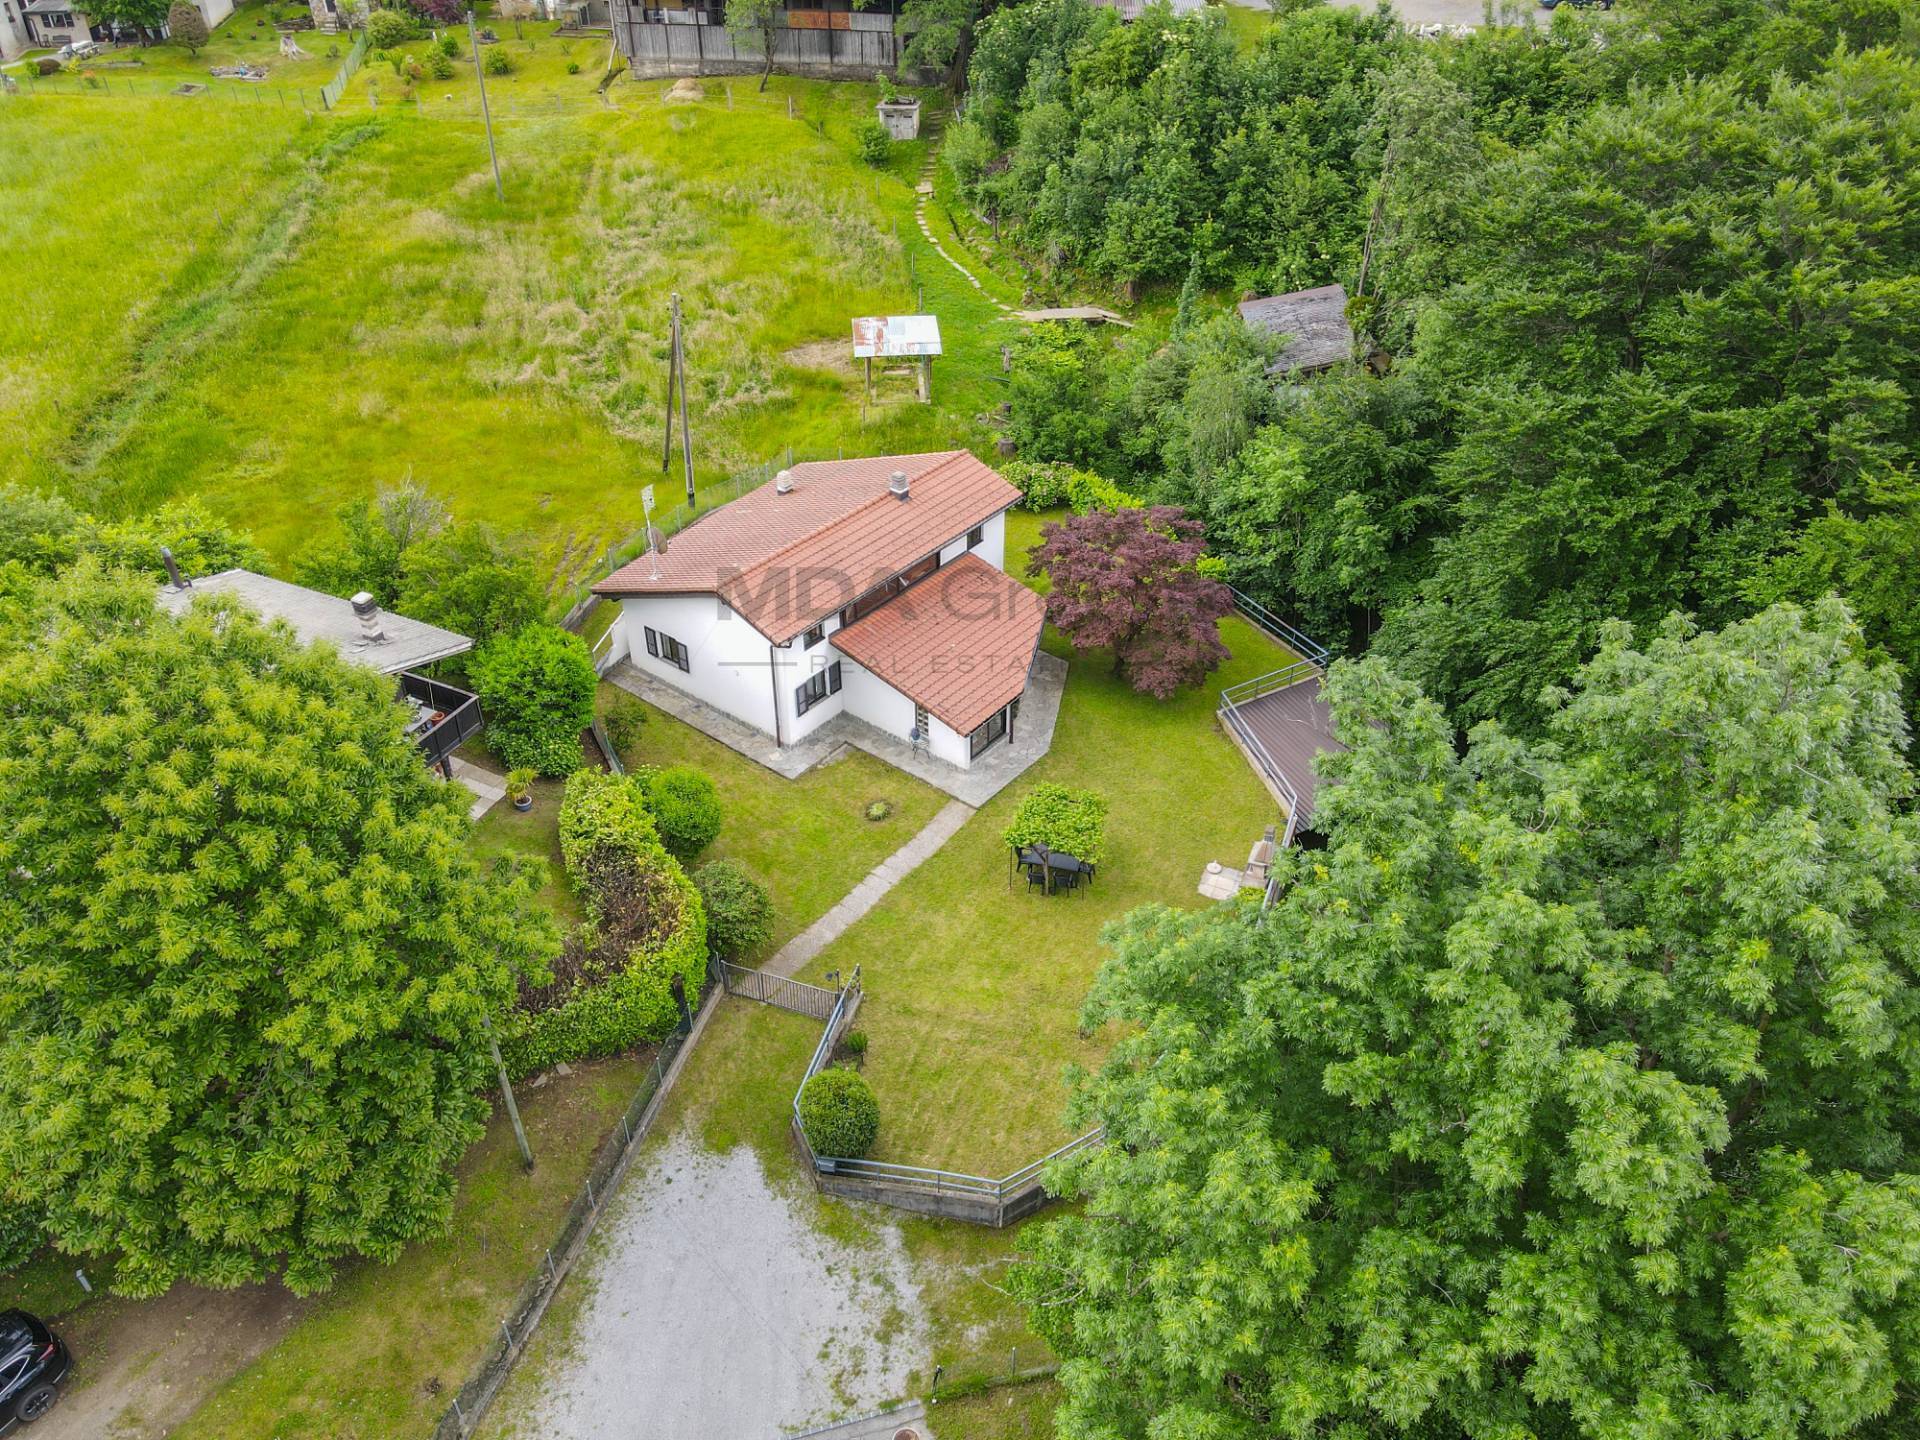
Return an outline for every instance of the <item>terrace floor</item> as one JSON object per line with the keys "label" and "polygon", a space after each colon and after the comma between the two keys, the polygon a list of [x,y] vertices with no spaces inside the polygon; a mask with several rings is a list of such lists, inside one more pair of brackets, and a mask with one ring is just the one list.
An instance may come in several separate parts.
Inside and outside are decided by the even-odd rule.
{"label": "terrace floor", "polygon": [[[1300,798],[1296,826],[1301,829],[1311,828],[1318,780],[1313,763],[1318,755],[1347,748],[1333,736],[1329,707],[1322,693],[1322,676],[1316,672],[1297,682],[1244,701],[1234,703],[1232,709],[1259,742]],[[1263,769],[1252,755],[1247,756],[1258,774]]]}
{"label": "terrace floor", "polygon": [[1052,743],[1068,668],[1064,659],[1043,652],[1036,656],[1011,743],[995,745],[966,770],[946,763],[849,715],[836,716],[803,740],[781,747],[767,734],[624,662],[607,672],[605,679],[760,765],[788,779],[796,779],[848,747],[858,748],[973,808],[979,808],[1046,755]]}

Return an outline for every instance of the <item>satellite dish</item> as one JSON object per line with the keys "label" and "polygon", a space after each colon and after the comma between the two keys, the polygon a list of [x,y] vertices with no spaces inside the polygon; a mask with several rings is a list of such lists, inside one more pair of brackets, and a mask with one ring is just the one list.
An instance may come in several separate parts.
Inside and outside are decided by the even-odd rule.
{"label": "satellite dish", "polygon": [[649,525],[649,542],[653,549],[660,554],[667,554],[668,544],[668,536],[656,526]]}

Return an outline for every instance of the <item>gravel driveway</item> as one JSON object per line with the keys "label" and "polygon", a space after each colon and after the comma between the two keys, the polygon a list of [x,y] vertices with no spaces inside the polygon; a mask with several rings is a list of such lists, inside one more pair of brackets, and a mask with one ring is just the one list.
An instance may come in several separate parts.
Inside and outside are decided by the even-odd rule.
{"label": "gravel driveway", "polygon": [[831,1239],[812,1228],[790,1199],[769,1185],[756,1155],[744,1145],[720,1156],[701,1149],[683,1131],[634,1166],[570,1284],[588,1288],[567,1340],[532,1374],[523,1368],[494,1412],[492,1434],[570,1440],[688,1440],[688,1436],[769,1440],[790,1430],[870,1411],[904,1395],[909,1372],[926,1357],[926,1327],[916,1283],[898,1232],[885,1222],[868,1245]]}

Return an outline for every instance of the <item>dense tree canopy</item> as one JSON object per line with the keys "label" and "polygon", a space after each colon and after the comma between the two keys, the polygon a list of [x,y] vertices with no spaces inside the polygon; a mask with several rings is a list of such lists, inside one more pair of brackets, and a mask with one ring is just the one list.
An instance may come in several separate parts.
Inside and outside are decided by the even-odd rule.
{"label": "dense tree canopy", "polygon": [[1810,616],[1784,604],[1712,635],[1673,619],[1641,649],[1616,625],[1532,744],[1483,725],[1462,757],[1440,709],[1373,659],[1336,670],[1328,688],[1349,753],[1333,760],[1319,810],[1330,848],[1283,854],[1277,905],[1138,911],[1120,927],[1083,1019],[1124,1024],[1108,1062],[1076,1085],[1074,1119],[1107,1126],[1108,1144],[1070,1167],[1083,1210],[1042,1226],[1015,1284],[1064,1361],[1064,1440],[1410,1433],[1475,1437],[1572,1434],[1603,1440],[1839,1435],[1911,1401],[1920,1372],[1920,831],[1895,673],[1861,658],[1860,635],[1841,604],[1828,600]]}
{"label": "dense tree canopy", "polygon": [[485,872],[467,849],[466,794],[429,774],[383,679],[211,595],[178,620],[158,612],[150,580],[105,577],[88,563],[29,593],[0,642],[0,791],[7,797],[0,858],[0,1200],[42,1211],[46,1230],[72,1254],[116,1254],[115,1287],[153,1295],[177,1279],[229,1286],[279,1272],[296,1292],[320,1288],[349,1255],[391,1260],[406,1242],[444,1226],[451,1212],[452,1168],[488,1115],[483,1018],[510,1005],[519,972],[538,973],[558,941],[525,876]]}

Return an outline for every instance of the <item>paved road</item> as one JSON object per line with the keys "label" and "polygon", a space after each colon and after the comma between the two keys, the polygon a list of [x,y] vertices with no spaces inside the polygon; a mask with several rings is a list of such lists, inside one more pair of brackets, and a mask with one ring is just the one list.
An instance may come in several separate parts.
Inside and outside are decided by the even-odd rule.
{"label": "paved road", "polygon": [[928,1342],[917,1283],[896,1229],[882,1221],[871,1244],[849,1243],[820,1234],[787,1196],[770,1187],[756,1155],[743,1145],[721,1156],[706,1152],[683,1131],[637,1163],[596,1233],[588,1261],[568,1282],[590,1287],[569,1342],[538,1376],[517,1377],[509,1393],[511,1411],[491,1432],[527,1440],[726,1440],[759,1440],[845,1416],[869,1413],[904,1393],[910,1371],[923,1363]]}

